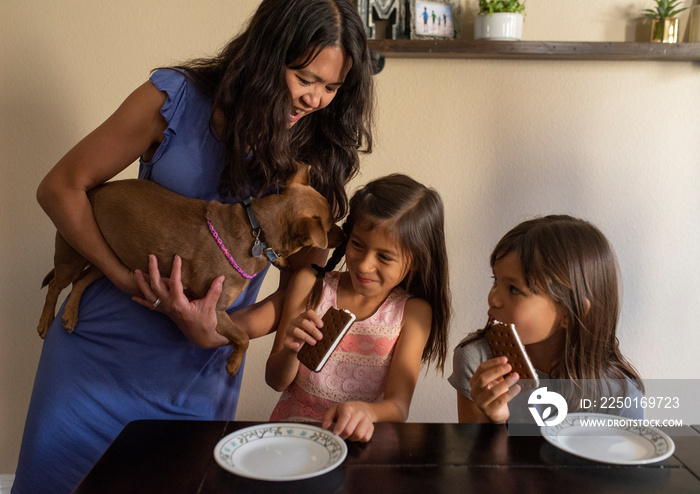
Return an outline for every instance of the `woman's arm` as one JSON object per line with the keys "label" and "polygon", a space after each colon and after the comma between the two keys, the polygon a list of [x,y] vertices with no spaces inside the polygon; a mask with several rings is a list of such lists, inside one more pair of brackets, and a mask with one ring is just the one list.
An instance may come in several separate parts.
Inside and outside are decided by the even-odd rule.
{"label": "woman's arm", "polygon": [[106,242],[97,225],[87,193],[91,189],[111,179],[141,156],[150,159],[162,141],[167,122],[160,112],[167,96],[148,81],[135,90],[107,120],[82,140],[57,163],[41,182],[37,191],[37,199],[54,223],[60,234],[82,255],[99,269],[121,290],[136,296],[134,300],[149,308],[157,298],[162,300],[157,310],[169,316],[192,342],[201,347],[210,348],[229,344],[228,340],[216,332],[215,306],[221,291],[221,280],[215,280],[205,299],[190,301],[185,297],[179,277],[179,264],[177,275],[171,274],[171,280],[161,280],[155,261],[150,263],[148,281],[142,273],[133,272],[123,265]]}
{"label": "woman's arm", "polygon": [[405,422],[408,417],[411,402],[420,371],[423,351],[430,333],[432,320],[432,309],[425,300],[414,298],[406,302],[401,332],[391,362],[383,400],[377,403],[347,402],[332,407],[324,416],[322,426],[329,429],[334,421],[333,432],[346,439],[357,441],[369,441],[373,433],[374,423],[390,421],[395,422]]}
{"label": "woman's arm", "polygon": [[59,233],[84,257],[103,272],[117,287],[131,294],[140,294],[134,273],[121,263],[101,235],[86,192],[112,178],[141,156],[153,151],[160,143],[167,124],[160,111],[166,97],[150,82],[146,82],[134,91],[107,120],[70,150],[49,172],[39,185],[36,199],[55,225]]}
{"label": "woman's arm", "polygon": [[306,268],[296,272],[289,281],[280,319],[272,349],[267,361],[265,377],[268,385],[279,392],[286,389],[292,382],[296,376],[299,364],[297,357],[299,351],[304,343],[313,344],[322,338],[322,334],[318,328],[321,324],[321,317],[313,310],[305,310],[307,301],[316,279],[314,270]]}

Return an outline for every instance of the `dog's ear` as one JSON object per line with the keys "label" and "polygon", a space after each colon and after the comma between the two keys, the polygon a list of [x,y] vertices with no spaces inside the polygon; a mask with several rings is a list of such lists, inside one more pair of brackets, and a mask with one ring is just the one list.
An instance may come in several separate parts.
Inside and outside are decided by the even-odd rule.
{"label": "dog's ear", "polygon": [[312,246],[326,249],[328,245],[328,239],[320,218],[306,217],[300,219],[295,226],[294,231],[294,236],[299,244],[303,246]]}
{"label": "dog's ear", "polygon": [[303,185],[310,185],[310,165],[303,164],[298,162],[297,165],[297,171],[290,181],[292,183],[297,183]]}
{"label": "dog's ear", "polygon": [[345,240],[346,236],[342,228],[335,224],[334,224],[330,230],[327,235],[328,243],[327,248],[336,248]]}

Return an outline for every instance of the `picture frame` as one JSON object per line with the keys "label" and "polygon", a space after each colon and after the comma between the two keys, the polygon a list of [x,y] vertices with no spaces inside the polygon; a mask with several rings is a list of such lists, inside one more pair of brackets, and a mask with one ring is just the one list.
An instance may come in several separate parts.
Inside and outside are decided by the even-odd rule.
{"label": "picture frame", "polygon": [[459,0],[407,0],[408,4],[410,39],[452,39],[461,37],[460,12],[461,8]]}

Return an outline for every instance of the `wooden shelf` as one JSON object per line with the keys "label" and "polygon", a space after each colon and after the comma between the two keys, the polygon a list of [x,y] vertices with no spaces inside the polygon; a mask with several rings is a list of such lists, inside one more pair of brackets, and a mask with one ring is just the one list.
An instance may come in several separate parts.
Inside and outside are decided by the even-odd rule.
{"label": "wooden shelf", "polygon": [[700,61],[700,43],[675,43],[677,44],[642,42],[568,42],[546,41],[507,41],[459,40],[369,40],[369,48],[388,58],[398,57],[411,58],[451,58],[474,59],[494,59],[567,60],[624,60],[647,61]]}

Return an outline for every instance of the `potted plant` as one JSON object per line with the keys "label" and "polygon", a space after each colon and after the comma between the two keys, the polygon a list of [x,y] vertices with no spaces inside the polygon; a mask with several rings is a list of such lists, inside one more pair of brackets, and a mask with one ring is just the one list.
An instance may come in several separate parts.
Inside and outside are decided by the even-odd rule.
{"label": "potted plant", "polygon": [[674,16],[687,9],[687,7],[679,8],[679,0],[655,0],[656,9],[646,9],[642,12],[645,16],[652,19],[651,36],[651,42],[677,43],[678,39],[678,32],[679,20]]}
{"label": "potted plant", "polygon": [[524,0],[479,0],[479,11],[475,19],[474,35],[475,39],[504,40],[514,41],[522,39],[522,27],[525,9]]}

